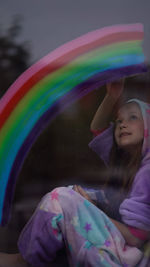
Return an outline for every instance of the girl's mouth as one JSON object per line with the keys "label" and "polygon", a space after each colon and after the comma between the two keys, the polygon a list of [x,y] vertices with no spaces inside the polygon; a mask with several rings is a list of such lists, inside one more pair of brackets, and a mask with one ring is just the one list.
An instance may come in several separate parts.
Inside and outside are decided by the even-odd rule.
{"label": "girl's mouth", "polygon": [[123,132],[125,133],[122,133],[118,136],[121,137],[131,135],[131,133]]}

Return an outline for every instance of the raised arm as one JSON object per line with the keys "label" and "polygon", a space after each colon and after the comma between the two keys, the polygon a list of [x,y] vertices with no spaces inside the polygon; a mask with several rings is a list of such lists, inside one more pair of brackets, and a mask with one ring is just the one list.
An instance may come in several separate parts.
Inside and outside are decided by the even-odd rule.
{"label": "raised arm", "polygon": [[106,89],[107,87],[107,92],[102,102],[98,108],[91,123],[91,125],[90,127],[92,131],[99,130],[101,129],[109,126],[109,124],[114,106],[119,98],[123,90],[124,86],[124,80],[122,79],[123,80],[116,81],[112,83],[107,84]]}

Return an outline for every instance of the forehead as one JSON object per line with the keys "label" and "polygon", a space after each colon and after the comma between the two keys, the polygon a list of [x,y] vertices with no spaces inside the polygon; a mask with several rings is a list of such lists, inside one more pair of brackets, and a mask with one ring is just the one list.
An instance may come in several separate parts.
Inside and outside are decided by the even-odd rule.
{"label": "forehead", "polygon": [[132,103],[127,103],[120,108],[117,114],[117,118],[119,116],[127,115],[131,113],[135,113],[141,116],[142,117],[141,109],[140,108],[138,104],[134,102],[130,102]]}

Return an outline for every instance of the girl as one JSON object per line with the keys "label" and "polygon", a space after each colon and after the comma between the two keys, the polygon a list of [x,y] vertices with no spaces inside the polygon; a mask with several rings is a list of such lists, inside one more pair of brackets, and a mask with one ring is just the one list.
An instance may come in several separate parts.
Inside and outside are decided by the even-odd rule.
{"label": "girl", "polygon": [[[120,207],[118,210],[119,212],[115,214],[115,211],[111,202],[112,198],[109,191],[109,195],[106,191],[108,197],[110,198],[109,205],[110,205],[115,217],[124,222],[128,227],[112,220],[113,222],[119,229],[123,235],[126,241],[130,245],[141,246],[142,242],[149,237],[150,223],[149,219],[150,205],[149,207],[150,200],[150,196],[148,192],[149,188],[145,189],[145,187],[150,185],[149,179],[150,161],[149,147],[150,147],[149,131],[150,123],[150,105],[136,99],[131,100],[120,108],[117,114],[116,123],[112,126],[108,127],[112,109],[121,93],[123,88],[123,83],[121,80],[120,83],[114,83],[107,86],[107,93],[94,118],[91,124],[91,130],[98,136],[90,143],[90,147],[102,158],[107,166],[109,162],[109,177],[108,184],[119,184],[120,188],[120,194],[117,192],[117,201]],[[102,133],[99,134],[104,128],[109,128]],[[139,228],[137,229],[129,227],[130,225]],[[142,209],[142,213],[137,211]],[[113,202],[114,202],[115,197],[113,197]],[[122,203],[123,197],[125,199]]]}
{"label": "girl", "polygon": [[[68,256],[69,266],[84,266],[88,267],[111,266],[148,266],[148,259],[141,248],[144,242],[149,239],[150,223],[150,195],[149,191],[150,185],[150,155],[149,151],[150,141],[149,137],[150,109],[150,105],[138,100],[131,100],[120,108],[114,125],[109,126],[109,120],[115,105],[121,94],[123,89],[123,81],[107,85],[107,93],[103,101],[95,115],[91,125],[92,131],[97,135],[89,145],[104,161],[109,166],[108,171],[107,185],[113,185],[115,180],[120,189],[113,194],[114,187],[111,187],[108,191],[106,186],[103,191],[99,190],[97,197],[104,211],[96,207],[95,203],[88,193],[79,186],[74,186],[73,190],[69,187],[56,188],[52,192],[47,194],[41,201],[32,217],[21,233],[18,243],[19,250],[21,255],[16,255],[26,263],[36,267],[49,266],[57,256],[59,251],[65,247]],[[12,263],[11,266],[17,266]]]}

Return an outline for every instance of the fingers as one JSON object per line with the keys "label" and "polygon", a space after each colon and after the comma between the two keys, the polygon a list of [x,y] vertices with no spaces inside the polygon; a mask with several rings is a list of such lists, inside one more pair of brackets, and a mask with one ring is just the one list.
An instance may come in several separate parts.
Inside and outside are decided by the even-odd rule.
{"label": "fingers", "polygon": [[106,86],[107,88],[107,92],[110,97],[113,97],[111,98],[117,101],[121,95],[124,89],[124,79],[121,79],[117,81],[113,81],[112,83],[108,83]]}
{"label": "fingers", "polygon": [[75,185],[73,186],[73,190],[79,193],[78,187],[79,186]]}
{"label": "fingers", "polygon": [[86,199],[91,202],[92,202],[91,198],[89,196],[82,187],[78,185],[79,186],[75,185],[73,186],[73,190],[80,194],[81,195]]}
{"label": "fingers", "polygon": [[121,78],[123,79],[113,81],[109,83],[106,84],[106,86],[108,90],[112,88],[113,87],[117,86],[121,86],[121,88],[124,84],[125,80],[125,78]]}
{"label": "fingers", "polygon": [[75,191],[83,196],[84,196],[84,192],[82,191],[85,191],[81,188],[82,187],[78,185],[74,185],[73,188],[74,192]]}

